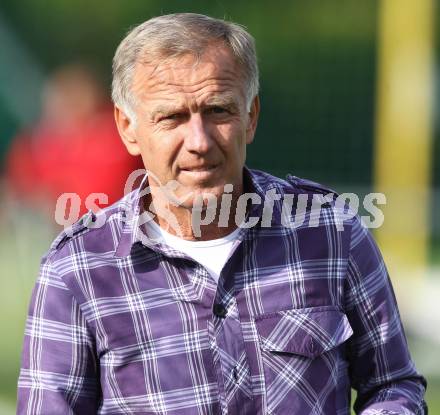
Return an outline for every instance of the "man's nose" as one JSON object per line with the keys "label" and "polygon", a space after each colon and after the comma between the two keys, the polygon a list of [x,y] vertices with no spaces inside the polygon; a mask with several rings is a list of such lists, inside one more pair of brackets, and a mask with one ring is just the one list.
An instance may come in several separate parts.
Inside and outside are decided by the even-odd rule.
{"label": "man's nose", "polygon": [[184,144],[185,147],[189,152],[201,154],[205,154],[209,152],[212,147],[214,143],[209,131],[209,129],[201,114],[197,113],[193,113],[190,118],[187,124],[187,129]]}

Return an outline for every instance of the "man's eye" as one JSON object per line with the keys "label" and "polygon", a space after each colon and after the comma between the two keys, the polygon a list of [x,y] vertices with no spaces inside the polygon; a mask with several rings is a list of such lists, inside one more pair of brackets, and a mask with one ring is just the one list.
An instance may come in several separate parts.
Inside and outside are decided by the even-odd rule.
{"label": "man's eye", "polygon": [[162,120],[177,120],[182,118],[183,116],[183,114],[179,113],[173,113],[175,114],[170,114],[166,116],[162,117],[161,121]]}
{"label": "man's eye", "polygon": [[215,106],[216,107],[212,107],[207,110],[208,114],[222,114],[227,113],[227,110],[224,108],[223,107]]}

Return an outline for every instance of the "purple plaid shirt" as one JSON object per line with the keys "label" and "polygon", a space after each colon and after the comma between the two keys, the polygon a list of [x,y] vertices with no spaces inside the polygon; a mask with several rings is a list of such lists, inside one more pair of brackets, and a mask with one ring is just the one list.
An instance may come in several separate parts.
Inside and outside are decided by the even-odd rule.
{"label": "purple plaid shirt", "polygon": [[[346,222],[343,231],[335,229],[334,203],[322,210],[317,226],[308,226],[309,209],[303,226],[287,228],[280,222],[280,202],[275,201],[272,226],[241,229],[232,253],[222,271],[217,285],[204,267],[182,253],[162,244],[152,243],[140,236],[140,191],[134,191],[112,206],[89,218],[105,220],[103,226],[92,228],[83,220],[57,238],[42,263],[41,273],[33,292],[26,327],[18,396],[18,414],[207,414],[340,414],[350,414],[350,387],[357,389],[356,411],[363,414],[423,414],[427,410],[423,400],[425,381],[417,372],[410,357],[390,281],[380,254],[371,236],[356,217]],[[282,180],[262,172],[245,170],[249,187],[263,198],[269,189],[276,189],[278,194],[328,193],[326,188],[292,176]],[[262,206],[254,204],[248,215],[262,216]]]}

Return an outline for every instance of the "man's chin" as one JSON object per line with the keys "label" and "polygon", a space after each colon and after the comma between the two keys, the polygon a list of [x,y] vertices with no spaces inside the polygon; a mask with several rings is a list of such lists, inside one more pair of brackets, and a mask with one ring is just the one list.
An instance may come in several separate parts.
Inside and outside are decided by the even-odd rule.
{"label": "man's chin", "polygon": [[174,202],[177,202],[179,206],[186,209],[201,208],[206,208],[208,205],[217,204],[222,195],[224,190],[224,186],[220,186],[222,187],[206,188],[199,189],[201,188],[194,189],[182,194],[174,195]]}

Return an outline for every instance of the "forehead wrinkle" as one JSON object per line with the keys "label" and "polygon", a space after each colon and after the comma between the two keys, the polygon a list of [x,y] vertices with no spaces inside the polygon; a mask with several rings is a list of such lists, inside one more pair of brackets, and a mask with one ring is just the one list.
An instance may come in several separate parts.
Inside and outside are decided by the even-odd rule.
{"label": "forehead wrinkle", "polygon": [[219,93],[224,90],[231,90],[238,87],[236,83],[232,81],[214,79],[212,80],[207,80],[189,85],[171,84],[168,86],[174,87],[184,94],[190,94],[201,95],[212,93]]}
{"label": "forehead wrinkle", "polygon": [[[164,99],[169,96],[173,100],[177,93],[188,94],[193,94],[212,86],[214,90],[222,89],[239,90],[239,95],[246,99],[245,86],[243,75],[237,62],[228,49],[221,46],[214,49],[210,48],[206,49],[197,57],[191,54],[148,60],[139,60],[136,65],[132,88],[133,93],[139,97],[139,101],[146,100],[151,101],[155,94],[158,99]],[[221,56],[223,63],[219,66],[217,56]],[[188,98],[183,98],[186,102]],[[174,88],[178,90],[170,90]]]}
{"label": "forehead wrinkle", "polygon": [[[221,69],[208,61],[209,66],[193,73],[187,74],[187,69],[196,65],[190,65],[170,66],[162,62],[156,65],[143,63],[137,67],[138,71],[135,85],[141,106],[150,114],[165,113],[172,111],[179,111],[189,107],[196,112],[199,106],[208,105],[234,105],[239,106],[239,102],[244,96],[243,84],[239,75],[228,67],[221,66]],[[159,101],[157,107],[154,106],[154,101]],[[162,103],[168,100],[170,104]],[[203,61],[196,66],[199,68]]]}
{"label": "forehead wrinkle", "polygon": [[[204,100],[227,101],[237,102],[237,93],[232,92],[237,85],[233,83],[225,82],[222,83],[206,81],[205,84],[195,89],[188,90],[184,88],[179,88],[179,90],[170,90],[164,85],[162,86],[156,85],[153,91],[143,91],[138,95],[148,101],[169,101],[173,104],[169,105],[175,107],[183,106],[189,101],[195,102]],[[238,89],[241,95],[242,91]],[[180,101],[180,103],[175,103],[176,101]]]}
{"label": "forehead wrinkle", "polygon": [[[139,81],[149,86],[152,85],[163,84],[173,86],[183,86],[192,87],[209,80],[222,81],[229,82],[227,81],[235,82],[237,79],[237,72],[235,69],[235,63],[230,67],[222,68],[221,73],[213,61],[201,61],[196,64],[181,64],[171,65],[165,61],[157,64],[138,63],[136,70]],[[201,65],[206,65],[202,70],[201,74],[199,70]],[[193,69],[188,78],[188,69]],[[185,71],[185,76],[181,76],[180,72]],[[194,76],[201,79],[192,80]]]}
{"label": "forehead wrinkle", "polygon": [[[237,89],[242,93],[242,88],[233,79],[225,78],[216,78],[210,77],[192,84],[175,84],[163,82],[151,82],[152,80],[146,85],[139,82],[137,90],[133,90],[140,99],[139,101],[147,100],[168,100],[172,101],[176,99],[176,94],[182,94],[182,101],[189,98],[198,100],[200,95],[213,94],[225,94],[225,91]],[[188,94],[196,94],[196,97],[187,97]],[[174,90],[169,90],[171,86]],[[233,96],[232,92],[229,96]]]}
{"label": "forehead wrinkle", "polygon": [[208,87],[217,85],[221,86],[225,85],[231,87],[237,85],[237,78],[232,76],[231,77],[221,76],[221,77],[215,74],[209,74],[201,79],[199,79],[192,81],[189,80],[185,77],[179,77],[164,79],[151,78],[147,80],[145,86],[149,87],[154,90],[166,89],[168,87],[176,87],[190,93],[195,92],[200,89]]}

